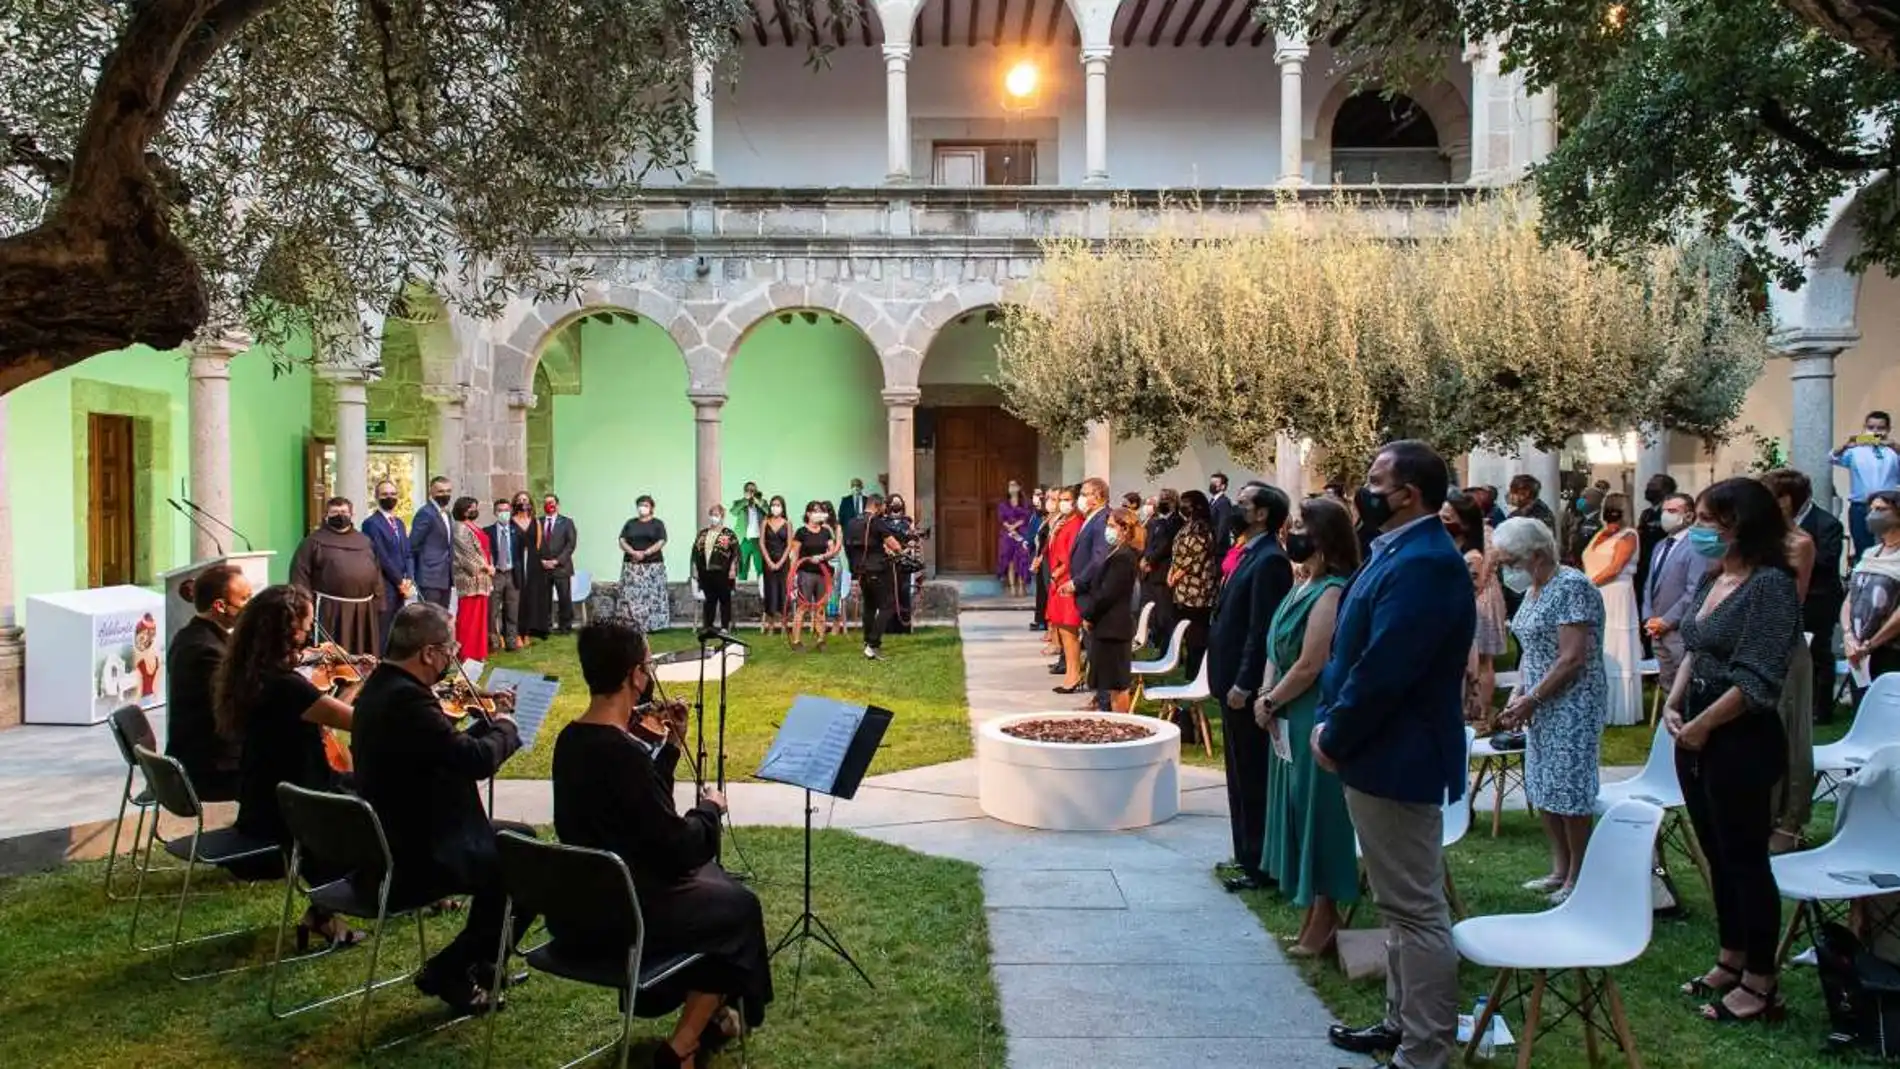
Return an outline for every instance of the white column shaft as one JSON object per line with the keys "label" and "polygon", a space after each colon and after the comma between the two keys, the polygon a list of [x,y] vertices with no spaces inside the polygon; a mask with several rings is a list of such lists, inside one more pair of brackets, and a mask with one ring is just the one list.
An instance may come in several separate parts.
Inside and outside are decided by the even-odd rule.
{"label": "white column shaft", "polygon": [[371,494],[368,482],[367,415],[367,396],[365,383],[360,380],[340,380],[336,382],[335,494],[353,500],[359,513],[366,513]]}
{"label": "white column shaft", "polygon": [[1526,443],[1521,470],[1537,479],[1541,485],[1540,499],[1555,513],[1561,508],[1561,457],[1559,452],[1538,450]]}
{"label": "white column shaft", "polygon": [[911,394],[901,398],[887,398],[888,466],[888,493],[902,496],[908,506],[916,507],[915,448],[915,418],[916,394]]}
{"label": "white column shaft", "polygon": [[[695,425],[695,477],[696,517],[704,517],[713,506],[721,503],[721,478],[722,466],[721,447],[722,407],[725,401],[725,396],[693,397]],[[697,529],[699,520],[695,520],[692,528]]]}
{"label": "white column shaft", "polygon": [[1275,57],[1280,69],[1280,171],[1279,182],[1290,187],[1304,184],[1303,149],[1303,64],[1309,53],[1305,44],[1282,44],[1276,51]]}
{"label": "white column shaft", "polygon": [[887,45],[884,49],[887,78],[887,132],[888,144],[887,181],[901,182],[911,180],[911,151],[907,91],[907,68],[910,52],[909,44]]}
{"label": "white column shaft", "polygon": [[1306,490],[1306,478],[1302,456],[1302,442],[1290,435],[1278,434],[1275,441],[1275,483],[1296,504],[1304,498]]}
{"label": "white column shaft", "polygon": [[1834,444],[1834,388],[1836,351],[1818,350],[1791,354],[1792,415],[1789,456],[1791,466],[1810,477],[1817,506],[1831,511],[1834,498],[1834,484],[1831,451]]}
{"label": "white column shaft", "polygon": [[1104,184],[1109,180],[1106,152],[1107,128],[1107,75],[1109,50],[1084,51],[1082,56],[1085,69],[1085,183]]}
{"label": "white column shaft", "polygon": [[1636,467],[1635,484],[1639,494],[1653,476],[1668,474],[1669,462],[1669,431],[1650,426],[1642,428],[1641,444]]}
{"label": "white column shaft", "polygon": [[1529,139],[1530,164],[1542,163],[1553,151],[1556,145],[1556,118],[1554,93],[1548,89],[1530,98]]}
{"label": "white column shaft", "polygon": [[701,61],[694,64],[693,85],[696,121],[693,148],[693,167],[695,179],[704,181],[714,179],[714,87],[713,72],[710,63]]}
{"label": "white column shaft", "polygon": [[464,482],[465,403],[459,400],[438,402],[435,437],[440,444],[440,456],[435,461],[436,473],[448,477],[456,488],[459,496],[463,494],[475,495],[475,487]]}
{"label": "white column shaft", "polygon": [[[232,489],[230,414],[230,362],[237,350],[215,344],[199,345],[190,356],[188,396],[190,416],[189,484],[193,502],[221,524],[235,524]],[[226,538],[218,523],[193,524],[192,559],[197,562],[217,556]]]}
{"label": "white column shaft", "polygon": [[1111,480],[1113,445],[1112,427],[1106,422],[1093,422],[1088,425],[1083,450],[1083,473],[1085,477],[1097,477],[1107,481]]}

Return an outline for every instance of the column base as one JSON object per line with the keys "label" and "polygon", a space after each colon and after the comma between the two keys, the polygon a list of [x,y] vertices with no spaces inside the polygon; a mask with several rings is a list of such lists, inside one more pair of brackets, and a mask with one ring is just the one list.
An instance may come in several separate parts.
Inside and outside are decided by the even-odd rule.
{"label": "column base", "polygon": [[1110,182],[1109,176],[1105,173],[1085,175],[1081,183],[1082,186],[1092,188],[1103,188],[1109,186]]}
{"label": "column base", "polygon": [[910,173],[892,173],[885,175],[884,184],[891,186],[912,186],[920,184]]}
{"label": "column base", "polygon": [[688,180],[686,184],[690,186],[704,187],[709,186],[717,186],[722,184],[715,173],[706,171],[695,171]]}
{"label": "column base", "polygon": [[19,726],[23,721],[23,680],[24,654],[23,629],[16,627],[0,628],[0,731]]}

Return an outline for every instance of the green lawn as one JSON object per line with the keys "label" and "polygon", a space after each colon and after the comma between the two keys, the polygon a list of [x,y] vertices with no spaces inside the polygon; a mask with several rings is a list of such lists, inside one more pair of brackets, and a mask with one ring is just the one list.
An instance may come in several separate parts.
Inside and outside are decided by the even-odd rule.
{"label": "green lawn", "polygon": [[[162,955],[131,953],[125,945],[130,903],[107,904],[99,885],[103,863],[87,863],[51,873],[0,881],[0,975],[0,1065],[15,1067],[298,1067],[479,1065],[486,1022],[466,1022],[364,1059],[354,1048],[355,1001],[277,1022],[266,1014],[264,970],[181,985],[169,978]],[[996,994],[989,972],[986,926],[977,869],[834,831],[819,833],[815,848],[815,908],[878,984],[873,992],[827,952],[810,952],[796,1009],[791,1001],[792,955],[775,961],[777,1000],[750,1046],[749,1063],[761,1069],[823,1069],[835,1067],[1003,1066],[1004,1046]],[[495,1066],[555,1066],[612,1037],[619,1023],[613,993],[539,975],[515,993],[498,1021]],[[180,959],[193,970],[268,960],[281,901],[281,884],[243,887],[212,878],[213,893],[192,903],[186,933],[255,925],[263,931],[230,944],[195,948]],[[747,828],[739,836],[765,906],[768,936],[775,941],[800,908],[801,836],[788,830]],[[443,1020],[439,1005],[400,983],[378,992],[370,1014],[373,1041],[387,1041]],[[285,990],[295,998],[335,990],[361,978],[368,948],[355,948],[297,968]],[[385,976],[414,967],[417,954],[412,923],[384,945]],[[670,1030],[670,1020],[637,1021],[633,1065],[645,1065],[651,1043]],[[454,915],[428,921],[430,944],[439,947],[461,923]],[[713,1064],[737,1067],[736,1049]],[[176,889],[175,875],[155,882]]]}
{"label": "green lawn", "polygon": [[[752,643],[745,668],[729,679],[726,741],[729,779],[745,779],[759,766],[784,713],[798,694],[811,694],[890,708],[896,715],[877,757],[878,772],[889,772],[968,757],[973,753],[960,640],[955,628],[931,627],[886,639],[883,662],[866,661],[854,633],[832,640],[824,652],[791,650],[782,636],[746,635]],[[587,697],[571,637],[554,636],[522,652],[494,654],[488,663],[560,676],[562,693],[535,749],[510,760],[501,775],[511,778],[548,778],[554,741],[561,726],[583,712]],[[669,651],[696,645],[690,631],[673,629],[654,636],[656,650]],[[715,730],[717,681],[709,681],[706,709],[708,734]],[[670,696],[692,702],[696,684],[669,685]]]}
{"label": "green lawn", "polygon": [[[1645,1065],[1682,1069],[1701,1067],[1763,1066],[1810,1069],[1848,1064],[1821,1052],[1829,1026],[1816,975],[1813,969],[1791,969],[1782,978],[1791,1016],[1785,1024],[1771,1027],[1706,1024],[1696,1015],[1699,1002],[1678,993],[1678,985],[1714,964],[1716,949],[1713,914],[1707,890],[1688,862],[1671,857],[1672,874],[1690,913],[1683,920],[1657,921],[1649,950],[1638,960],[1613,973],[1623,995],[1637,1049]],[[1446,853],[1454,880],[1470,914],[1531,913],[1547,908],[1539,895],[1519,889],[1521,882],[1548,872],[1548,852],[1541,830],[1527,813],[1506,812],[1500,838],[1490,839],[1488,821],[1475,822],[1470,836]],[[1327,1005],[1343,1020],[1358,1024],[1377,1021],[1383,1014],[1383,981],[1348,982],[1333,961],[1296,963]],[[1580,1024],[1574,1018],[1541,1035],[1535,1047],[1534,1064],[1543,1069],[1579,1069],[1586,1065]],[[1245,897],[1270,933],[1289,941],[1298,931],[1301,912],[1270,892],[1251,892]],[[1488,993],[1496,973],[1466,964],[1461,970],[1461,1003],[1466,1012],[1479,995]],[[1809,834],[1819,841],[1832,825],[1833,806],[1820,805]],[[1513,1033],[1522,1031],[1522,1005],[1511,1010],[1508,1019]],[[1370,903],[1361,906],[1360,927],[1377,924]],[[1605,1064],[1622,1066],[1613,1044],[1604,1044]],[[1544,1021],[1561,1009],[1546,998]],[[1564,992],[1575,998],[1574,979],[1566,975]]]}

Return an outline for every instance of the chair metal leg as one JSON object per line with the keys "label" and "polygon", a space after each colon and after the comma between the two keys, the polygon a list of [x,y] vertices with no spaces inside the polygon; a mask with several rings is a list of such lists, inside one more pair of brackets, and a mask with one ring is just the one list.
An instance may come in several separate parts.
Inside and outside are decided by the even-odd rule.
{"label": "chair metal leg", "polygon": [[[155,816],[147,833],[147,842],[143,860],[136,864],[137,874],[133,903],[134,909],[128,936],[129,946],[138,950],[137,931],[142,912],[143,890],[146,875],[150,870],[150,862],[152,850],[157,838],[158,828],[158,821]],[[134,843],[134,856],[137,857],[137,844]]]}
{"label": "chair metal leg", "polygon": [[1499,757],[1493,771],[1494,800],[1492,828],[1492,838],[1497,838],[1501,831],[1501,816],[1506,787],[1508,761]]}
{"label": "chair metal leg", "polygon": [[[134,776],[130,765],[127,773],[109,852],[104,884],[108,901],[121,901],[123,897],[114,891],[113,879],[123,827],[123,817],[131,805]],[[137,821],[132,838],[132,853],[136,856],[144,825],[144,820],[148,806],[142,805],[138,808]]]}
{"label": "chair metal leg", "polygon": [[[512,926],[512,897],[505,901],[494,967],[494,976],[498,978],[505,977],[509,943],[509,936]],[[484,1069],[492,1065],[496,1024],[495,1019],[500,1014],[491,1012],[486,1015],[488,1019],[485,1023],[485,1046],[483,1060]]]}
{"label": "chair metal leg", "polygon": [[1805,900],[1796,900],[1778,947],[1775,959],[1777,967],[1784,966],[1800,931],[1802,922],[1811,904]]}
{"label": "chair metal leg", "polygon": [[1484,1012],[1474,1021],[1472,1034],[1465,1047],[1464,1057],[1467,1064],[1476,1064],[1478,1050],[1482,1037],[1487,1034],[1491,1022],[1499,1013],[1507,984],[1515,971],[1510,969],[1500,969],[1494,981]]}
{"label": "chair metal leg", "polygon": [[1615,1034],[1624,1051],[1628,1069],[1642,1069],[1642,1064],[1631,1033],[1618,987],[1609,971],[1605,970],[1603,977],[1603,987],[1609,1003],[1608,1014]]}
{"label": "chair metal leg", "polygon": [[298,857],[302,846],[294,845],[290,871],[286,873],[283,905],[276,935],[267,991],[267,1011],[271,1017],[278,1018],[276,1000],[283,960],[284,933],[290,922],[290,915],[297,881]]}
{"label": "chair metal leg", "polygon": [[1538,970],[1534,973],[1532,993],[1529,1001],[1521,1044],[1518,1052],[1517,1069],[1529,1069],[1533,1050],[1541,1015],[1542,1001],[1548,978],[1546,971]]}
{"label": "chair metal leg", "polygon": [[387,880],[385,880],[378,902],[378,912],[372,934],[369,960],[361,993],[362,998],[357,1031],[359,1049],[367,1051],[367,1024],[372,997],[377,985],[375,981],[376,967],[378,963],[387,914]]}

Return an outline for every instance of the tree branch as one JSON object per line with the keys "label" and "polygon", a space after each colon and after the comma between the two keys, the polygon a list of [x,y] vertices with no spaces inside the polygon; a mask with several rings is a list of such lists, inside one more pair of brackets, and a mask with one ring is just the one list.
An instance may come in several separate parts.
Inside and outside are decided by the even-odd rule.
{"label": "tree branch", "polygon": [[71,161],[51,155],[42,149],[33,135],[22,132],[15,132],[0,124],[0,143],[6,147],[6,155],[0,159],[23,165],[44,180],[48,185],[56,188],[65,186],[71,176]]}
{"label": "tree branch", "polygon": [[267,10],[280,4],[283,0],[217,0],[216,6],[203,17],[200,31],[192,37],[175,62],[160,101],[161,112],[168,111],[178,97],[201,72],[206,64],[253,19]]}
{"label": "tree branch", "polygon": [[1781,6],[1812,26],[1859,51],[1885,70],[1900,70],[1900,3],[1895,0],[1780,0]]}
{"label": "tree branch", "polygon": [[1882,160],[1877,156],[1838,149],[1801,125],[1777,99],[1765,98],[1758,107],[1758,116],[1766,128],[1792,145],[1812,162],[1818,166],[1832,170],[1854,173],[1872,170],[1882,166]]}

